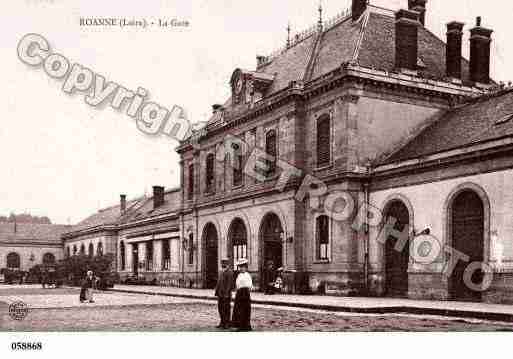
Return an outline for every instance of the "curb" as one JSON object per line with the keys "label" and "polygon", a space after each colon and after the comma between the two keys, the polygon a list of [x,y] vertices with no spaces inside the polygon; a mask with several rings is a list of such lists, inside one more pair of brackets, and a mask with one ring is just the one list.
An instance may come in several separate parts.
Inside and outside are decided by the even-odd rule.
{"label": "curb", "polygon": [[[470,311],[466,310],[448,309],[426,308],[407,306],[381,307],[367,307],[367,308],[317,304],[282,302],[256,299],[252,299],[252,303],[280,307],[288,307],[319,310],[334,312],[342,312],[356,314],[403,314],[426,315],[474,319],[513,323],[513,314],[492,312]],[[180,294],[120,289],[111,289],[107,291],[134,294],[140,294],[173,297],[189,299],[196,299],[213,301],[217,301],[217,297],[211,296]]]}

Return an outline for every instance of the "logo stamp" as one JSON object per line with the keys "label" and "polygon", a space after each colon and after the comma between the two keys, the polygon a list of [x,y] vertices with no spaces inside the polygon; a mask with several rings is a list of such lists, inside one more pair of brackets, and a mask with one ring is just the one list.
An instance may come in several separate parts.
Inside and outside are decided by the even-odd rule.
{"label": "logo stamp", "polygon": [[25,319],[28,314],[29,310],[28,305],[22,301],[18,301],[11,303],[9,306],[9,315],[13,320],[17,320],[20,321]]}

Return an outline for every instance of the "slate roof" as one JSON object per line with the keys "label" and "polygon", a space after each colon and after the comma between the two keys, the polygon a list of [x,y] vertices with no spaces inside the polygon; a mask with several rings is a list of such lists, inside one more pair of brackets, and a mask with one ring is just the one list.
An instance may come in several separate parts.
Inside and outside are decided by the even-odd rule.
{"label": "slate roof", "polygon": [[[358,21],[354,22],[350,15],[341,19],[333,25],[325,29],[320,38],[317,50],[314,48],[320,33],[314,32],[287,49],[275,56],[267,63],[259,67],[256,71],[275,76],[274,81],[263,97],[267,97],[287,87],[291,81],[303,80],[307,82],[320,77],[340,67],[343,63],[350,62],[366,67],[389,72],[394,71],[395,65],[395,19],[393,10],[379,9],[369,5],[365,15]],[[424,27],[420,26],[418,34],[419,52],[419,64],[423,65],[418,71],[420,76],[436,80],[444,80],[446,71],[446,43]],[[462,79],[468,79],[469,62],[462,57]],[[228,113],[232,108],[232,103],[229,99],[224,106]]]}
{"label": "slate roof", "polygon": [[513,136],[513,89],[507,89],[491,95],[485,95],[464,105],[449,111],[437,121],[430,125],[398,151],[386,160],[385,164],[424,156],[506,137]]}
{"label": "slate roof", "polygon": [[[70,228],[69,233],[75,232],[102,226],[109,225],[114,225],[118,223],[122,218],[121,214],[120,205],[115,205],[98,211]],[[146,200],[146,197],[142,197],[136,199],[127,201],[127,210],[125,216],[129,215],[135,206],[141,202]]]}
{"label": "slate roof", "polygon": [[181,205],[181,193],[180,188],[165,191],[164,199],[164,204],[153,210],[153,197],[148,197],[136,204],[128,215],[124,216],[120,223],[127,223],[140,220],[146,219],[157,216],[167,214],[175,213],[180,209]]}
{"label": "slate roof", "polygon": [[72,227],[68,225],[46,224],[16,223],[16,233],[14,223],[0,223],[0,242],[13,241],[23,241],[25,240],[30,241],[61,242],[60,238],[63,233],[69,230]]}

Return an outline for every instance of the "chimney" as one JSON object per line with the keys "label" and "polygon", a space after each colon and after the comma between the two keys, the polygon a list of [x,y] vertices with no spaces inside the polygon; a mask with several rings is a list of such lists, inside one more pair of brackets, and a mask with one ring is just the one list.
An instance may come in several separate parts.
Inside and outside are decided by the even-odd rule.
{"label": "chimney", "polygon": [[461,80],[462,68],[461,64],[462,54],[462,41],[463,31],[464,24],[459,22],[454,21],[447,24],[447,33],[446,56],[446,75],[450,78]]}
{"label": "chimney", "polygon": [[491,35],[493,30],[488,29],[481,26],[481,17],[478,17],[476,21],[476,27],[470,30],[471,35],[470,38],[470,80],[474,82],[486,84],[490,83],[490,57]]}
{"label": "chimney", "polygon": [[125,194],[121,194],[120,197],[120,210],[121,214],[124,214],[126,210],[126,196]]}
{"label": "chimney", "polygon": [[418,55],[418,29],[419,25],[418,16],[418,12],[409,10],[401,9],[396,14],[396,32],[395,36],[396,48],[396,68],[399,70],[405,70],[416,71],[417,69]]}
{"label": "chimney", "polygon": [[155,209],[163,205],[164,203],[164,187],[160,186],[153,186],[153,199],[154,209]]}
{"label": "chimney", "polygon": [[352,0],[352,8],[351,6],[352,14],[352,19],[353,21],[357,21],[362,15],[365,11],[367,7],[368,0]]}
{"label": "chimney", "polygon": [[426,6],[427,0],[408,0],[408,6],[409,10],[415,11],[419,13],[419,22],[423,25],[421,26],[425,26],[426,10]]}

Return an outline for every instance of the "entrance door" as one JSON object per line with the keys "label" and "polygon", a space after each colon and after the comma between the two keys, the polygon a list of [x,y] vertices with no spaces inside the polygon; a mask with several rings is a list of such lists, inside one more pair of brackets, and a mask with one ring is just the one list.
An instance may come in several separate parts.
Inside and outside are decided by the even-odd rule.
{"label": "entrance door", "polygon": [[139,263],[138,248],[138,244],[133,244],[133,250],[132,255],[133,253],[132,260],[132,271],[136,277],[138,274]]}
{"label": "entrance door", "polygon": [[[386,295],[390,297],[405,297],[408,293],[408,276],[409,254],[409,239],[402,245],[404,239],[397,238],[393,235],[388,235],[386,240],[385,249],[385,287]],[[395,219],[394,229],[402,233],[409,233],[409,213],[407,208],[401,201],[395,201],[390,206],[385,216],[386,220]],[[396,248],[397,244],[399,248]]]}
{"label": "entrance door", "polygon": [[204,232],[205,254],[205,287],[209,289],[215,288],[218,278],[218,241],[217,230],[213,224],[209,223],[205,228]]}
{"label": "entrance door", "polygon": [[[461,193],[454,200],[452,207],[452,240],[453,248],[470,257],[469,263],[459,260],[452,274],[450,282],[450,290],[451,298],[456,300],[471,301],[481,301],[481,292],[470,289],[464,282],[464,272],[468,264],[476,261],[481,263],[484,258],[484,207],[481,198],[474,192],[469,190]],[[480,284],[483,279],[483,273],[480,271],[475,271],[472,277],[473,284]]]}
{"label": "entrance door", "polygon": [[260,235],[261,237],[262,252],[261,263],[261,282],[262,289],[265,284],[263,281],[265,277],[264,272],[267,268],[267,264],[272,260],[275,270],[283,265],[283,249],[282,238],[284,234],[283,231],[280,219],[275,213],[271,213],[266,216],[262,222]]}

